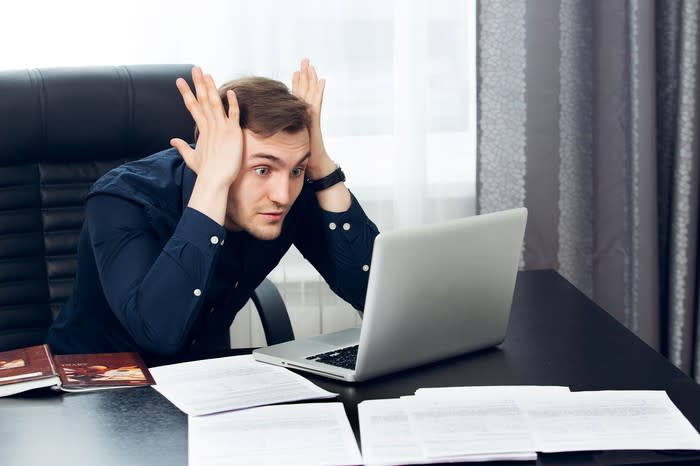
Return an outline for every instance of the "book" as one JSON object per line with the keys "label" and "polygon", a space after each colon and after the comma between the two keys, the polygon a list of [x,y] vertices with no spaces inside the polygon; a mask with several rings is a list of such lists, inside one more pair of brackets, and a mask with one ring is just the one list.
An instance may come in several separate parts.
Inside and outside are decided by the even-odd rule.
{"label": "book", "polygon": [[67,392],[73,392],[154,385],[155,382],[145,364],[139,355],[133,352],[63,355],[54,355],[47,344],[0,352],[0,396],[6,396],[38,388],[50,387]]}

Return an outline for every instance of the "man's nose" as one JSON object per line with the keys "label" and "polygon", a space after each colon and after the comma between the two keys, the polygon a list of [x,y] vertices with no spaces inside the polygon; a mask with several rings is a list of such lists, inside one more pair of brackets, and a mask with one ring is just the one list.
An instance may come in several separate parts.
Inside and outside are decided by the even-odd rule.
{"label": "man's nose", "polygon": [[270,199],[277,204],[286,206],[289,202],[291,196],[289,191],[290,185],[288,177],[282,175],[274,177],[271,181],[271,186],[269,196]]}

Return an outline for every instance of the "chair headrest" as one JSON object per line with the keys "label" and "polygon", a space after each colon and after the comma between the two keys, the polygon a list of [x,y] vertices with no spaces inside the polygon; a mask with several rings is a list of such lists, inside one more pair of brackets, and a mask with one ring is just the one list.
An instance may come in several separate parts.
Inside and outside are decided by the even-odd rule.
{"label": "chair headrest", "polygon": [[111,67],[74,67],[5,71],[0,73],[0,166],[37,162],[72,162],[114,159],[125,156],[138,158],[168,147],[170,138],[179,137],[190,142],[193,138],[194,122],[185,107],[175,85],[175,78],[182,77],[191,82],[191,65],[135,65]]}

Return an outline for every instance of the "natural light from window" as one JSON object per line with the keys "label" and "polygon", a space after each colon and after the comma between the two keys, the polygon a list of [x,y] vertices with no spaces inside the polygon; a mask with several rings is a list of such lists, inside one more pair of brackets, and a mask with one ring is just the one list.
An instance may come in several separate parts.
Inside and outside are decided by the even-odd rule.
{"label": "natural light from window", "polygon": [[[476,143],[475,0],[446,0],[431,2],[424,0],[269,0],[245,1],[203,0],[196,2],[169,0],[104,2],[68,0],[64,1],[14,2],[4,5],[0,40],[4,44],[0,69],[157,63],[190,63],[202,66],[219,83],[244,75],[256,74],[272,77],[289,84],[291,75],[302,57],[309,57],[327,81],[322,124],[328,150],[347,174],[347,183],[381,231],[475,214]],[[327,318],[328,309],[350,307],[329,296],[326,285],[296,251],[292,251],[270,276],[281,288],[298,335],[328,331],[359,320],[354,312],[332,311],[342,318]],[[255,337],[241,346],[256,343]],[[309,320],[308,312],[318,316]]]}

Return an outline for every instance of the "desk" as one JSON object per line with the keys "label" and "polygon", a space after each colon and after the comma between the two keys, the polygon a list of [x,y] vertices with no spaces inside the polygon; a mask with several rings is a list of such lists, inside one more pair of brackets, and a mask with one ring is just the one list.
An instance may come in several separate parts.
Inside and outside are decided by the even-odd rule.
{"label": "desk", "polygon": [[[671,398],[695,427],[700,430],[700,387],[593,303],[554,271],[519,272],[514,300],[507,340],[499,347],[359,384],[349,384],[307,375],[309,379],[326,389],[340,393],[355,434],[359,434],[356,404],[363,400],[395,397],[412,394],[420,387],[471,385],[512,385],[519,384],[564,385],[574,390],[637,389],[666,390]],[[187,417],[150,387],[79,394],[52,395],[36,393],[0,399],[0,464],[4,466],[49,464],[54,465],[187,465]],[[662,452],[646,451],[607,451],[540,455],[537,464],[678,464],[682,462],[700,462],[700,453],[674,455]]]}

